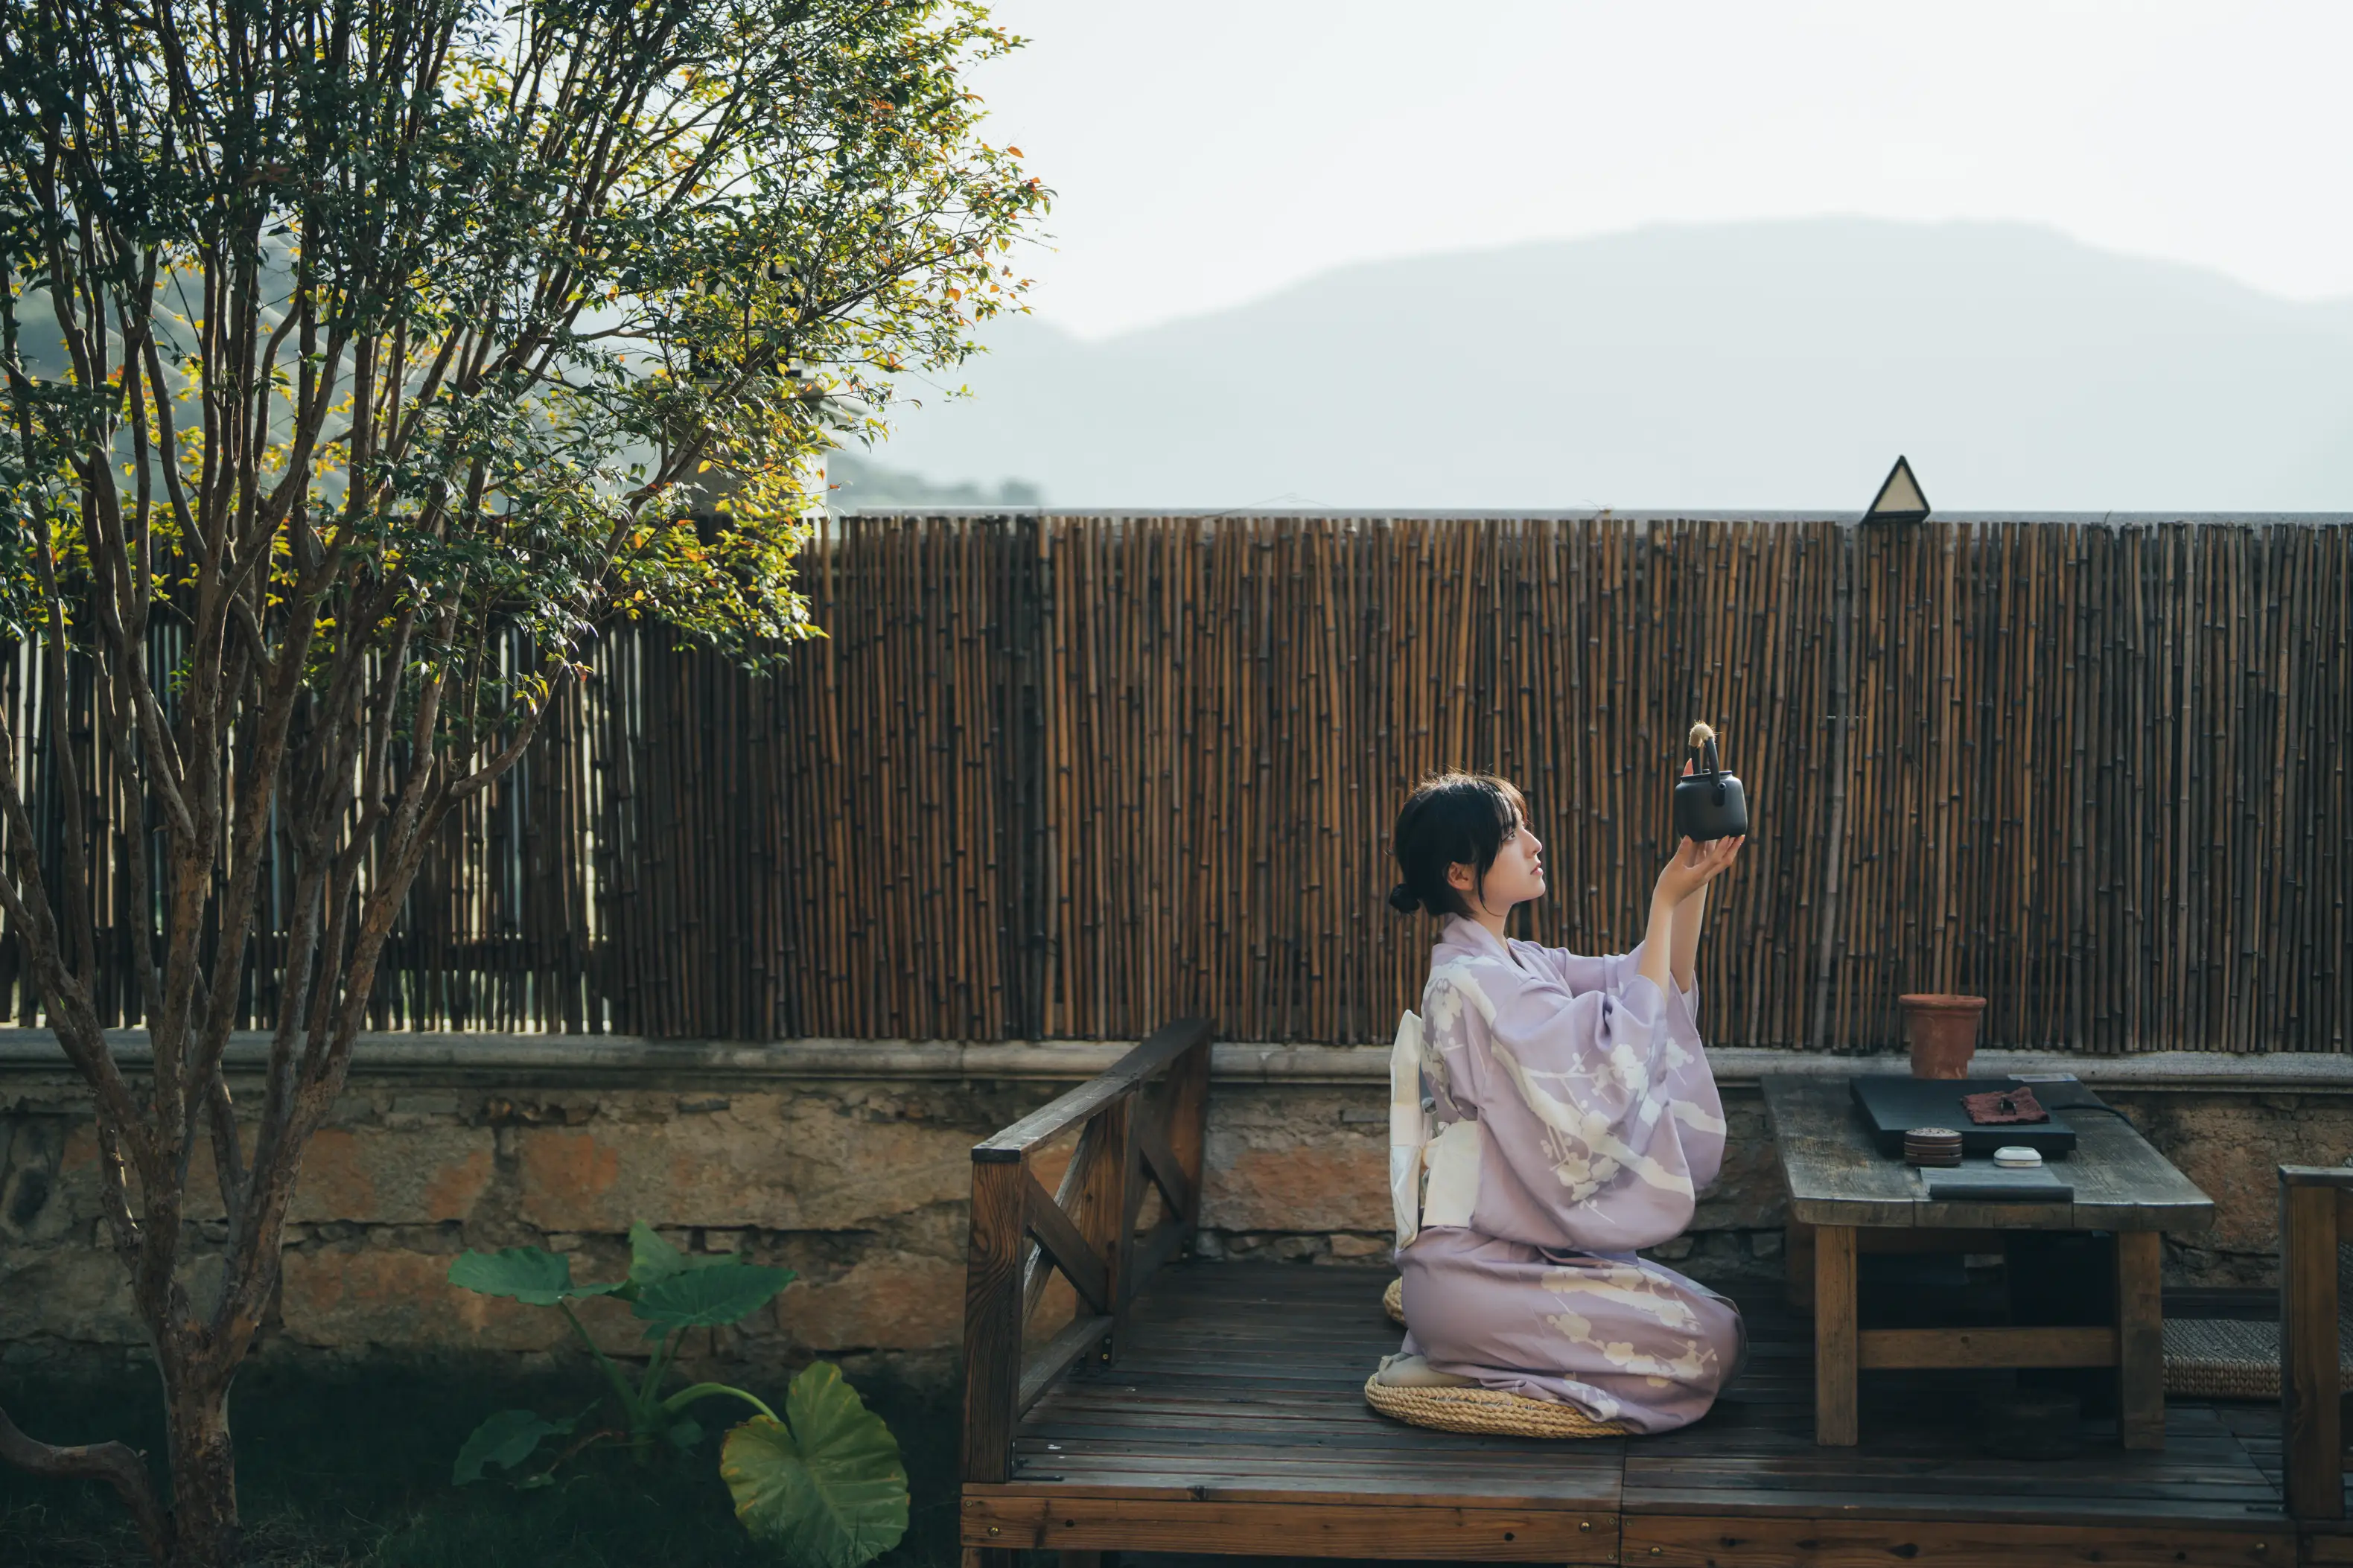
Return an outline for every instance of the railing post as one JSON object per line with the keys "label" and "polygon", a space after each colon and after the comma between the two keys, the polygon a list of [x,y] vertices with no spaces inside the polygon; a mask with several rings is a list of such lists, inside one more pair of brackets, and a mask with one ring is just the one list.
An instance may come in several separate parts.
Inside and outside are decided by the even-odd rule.
{"label": "railing post", "polygon": [[2298,1180],[2297,1171],[2284,1166],[2280,1172],[2282,1424],[2287,1512],[2298,1520],[2337,1520],[2345,1517],[2340,1395],[2337,1281],[2338,1186]]}
{"label": "railing post", "polygon": [[963,1478],[966,1482],[1000,1483],[1009,1479],[1021,1372],[1023,1285],[1021,1265],[1025,1230],[1026,1189],[1029,1182],[1025,1157],[1008,1152],[975,1149],[965,1320],[965,1381]]}
{"label": "railing post", "polygon": [[1206,1177],[1206,1127],[1214,1031],[1206,1029],[1201,1040],[1171,1067],[1166,1139],[1187,1181],[1190,1200],[1182,1217],[1187,1251],[1198,1230]]}
{"label": "railing post", "polygon": [[1091,1124],[1098,1142],[1098,1156],[1071,1205],[1072,1217],[1104,1266],[1107,1283],[1105,1310],[1114,1321],[1108,1342],[1093,1352],[1099,1363],[1115,1354],[1120,1332],[1124,1326],[1133,1244],[1124,1239],[1133,1212],[1128,1194],[1134,1159],[1134,1119],[1136,1111],[1136,1095],[1124,1093],[1099,1110]]}
{"label": "railing post", "polygon": [[1118,1175],[1119,1213],[1113,1235],[1116,1254],[1110,1303],[1113,1317],[1112,1356],[1124,1347],[1131,1301],[1138,1283],[1135,1271],[1135,1229],[1148,1177],[1145,1172],[1136,1120],[1144,1113],[1141,1087],[1121,1097],[1116,1121],[1107,1131],[1106,1152],[1113,1157]]}

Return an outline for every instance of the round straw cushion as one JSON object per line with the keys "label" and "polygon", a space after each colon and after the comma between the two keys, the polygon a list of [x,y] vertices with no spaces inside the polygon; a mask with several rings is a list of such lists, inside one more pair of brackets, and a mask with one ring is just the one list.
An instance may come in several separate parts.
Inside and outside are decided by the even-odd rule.
{"label": "round straw cushion", "polygon": [[1623,1436],[1623,1426],[1597,1420],[1575,1405],[1478,1387],[1435,1388],[1390,1386],[1378,1383],[1377,1374],[1365,1384],[1366,1402],[1377,1412],[1405,1423],[1439,1430],[1461,1433],[1566,1439]]}
{"label": "round straw cushion", "polygon": [[1391,1321],[1402,1326],[1406,1322],[1404,1311],[1401,1278],[1390,1280],[1382,1296],[1382,1305],[1386,1314]]}

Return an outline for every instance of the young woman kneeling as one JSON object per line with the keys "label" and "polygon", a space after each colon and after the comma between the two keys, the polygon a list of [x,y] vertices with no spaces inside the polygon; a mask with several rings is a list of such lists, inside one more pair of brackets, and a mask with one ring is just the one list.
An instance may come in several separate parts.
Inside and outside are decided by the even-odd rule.
{"label": "young woman kneeling", "polygon": [[1694,966],[1708,883],[1732,866],[1742,841],[1683,842],[1655,881],[1645,939],[1629,954],[1588,958],[1504,936],[1511,909],[1546,893],[1542,852],[1519,791],[1501,779],[1451,773],[1421,784],[1400,813],[1393,844],[1404,878],[1390,896],[1398,910],[1443,917],[1421,1003],[1426,1106],[1435,1121],[1419,1233],[1398,1253],[1407,1331],[1402,1353],[1385,1362],[1377,1381],[1395,1386],[1477,1386],[1571,1405],[1632,1433],[1669,1431],[1701,1417],[1739,1363],[1743,1324],[1729,1300],[1636,1252],[1681,1235],[1721,1163],[1726,1125],[1696,1024]]}

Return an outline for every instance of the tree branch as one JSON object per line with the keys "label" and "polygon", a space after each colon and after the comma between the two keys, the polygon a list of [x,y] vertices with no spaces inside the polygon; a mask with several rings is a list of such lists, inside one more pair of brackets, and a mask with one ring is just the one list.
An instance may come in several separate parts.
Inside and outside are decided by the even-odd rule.
{"label": "tree branch", "polygon": [[25,1471],[47,1478],[98,1479],[111,1487],[132,1513],[143,1542],[155,1563],[162,1564],[169,1560],[174,1538],[172,1521],[155,1490],[142,1454],[118,1441],[93,1445],[53,1446],[27,1436],[0,1410],[0,1460]]}

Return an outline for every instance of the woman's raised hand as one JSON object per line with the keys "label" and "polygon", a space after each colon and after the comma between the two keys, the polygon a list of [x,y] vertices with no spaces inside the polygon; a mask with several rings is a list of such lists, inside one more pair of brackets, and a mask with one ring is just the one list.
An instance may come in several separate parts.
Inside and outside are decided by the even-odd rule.
{"label": "woman's raised hand", "polygon": [[1654,898],[1664,898],[1672,904],[1678,904],[1733,866],[1746,837],[1711,840],[1703,845],[1686,837],[1680,840],[1675,854],[1659,874],[1654,889]]}

